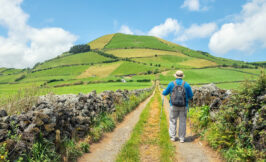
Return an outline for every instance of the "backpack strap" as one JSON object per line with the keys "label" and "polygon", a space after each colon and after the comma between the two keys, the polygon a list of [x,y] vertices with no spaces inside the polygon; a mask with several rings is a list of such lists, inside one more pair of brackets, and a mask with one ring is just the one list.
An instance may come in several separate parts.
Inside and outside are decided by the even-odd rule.
{"label": "backpack strap", "polygon": [[176,81],[173,81],[173,82],[176,88],[177,84]]}
{"label": "backpack strap", "polygon": [[182,82],[182,87],[184,87],[185,83],[185,81]]}

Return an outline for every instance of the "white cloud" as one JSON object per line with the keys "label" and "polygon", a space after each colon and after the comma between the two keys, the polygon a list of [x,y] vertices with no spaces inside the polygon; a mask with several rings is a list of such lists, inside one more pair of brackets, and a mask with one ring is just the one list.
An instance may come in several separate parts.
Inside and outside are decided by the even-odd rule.
{"label": "white cloud", "polygon": [[22,10],[20,6],[23,0],[0,0],[0,25],[8,29],[8,36],[4,37],[0,36],[0,67],[14,67],[18,68],[31,67],[36,63],[52,58],[68,50],[73,44],[76,41],[77,37],[61,28],[44,28],[40,29],[34,28],[28,25],[27,22],[29,15]]}
{"label": "white cloud", "polygon": [[200,5],[199,0],[185,0],[182,6],[180,7],[184,8],[186,7],[191,11],[199,11],[200,9]]}
{"label": "white cloud", "polygon": [[203,24],[199,25],[195,24],[191,25],[189,28],[184,31],[182,35],[181,35],[174,40],[178,41],[182,41],[181,42],[197,38],[205,38],[209,36],[217,29],[217,25],[214,23],[206,23],[208,24]]}
{"label": "white cloud", "polygon": [[181,27],[177,20],[171,18],[167,18],[165,22],[164,23],[154,27],[148,32],[148,36],[149,35],[160,37],[163,38],[161,37],[165,37],[167,36],[171,33],[177,34],[180,30]]}
{"label": "white cloud", "polygon": [[209,48],[214,52],[218,54],[224,54],[232,50],[246,51],[251,52],[254,48],[259,46],[262,48],[266,48],[266,32],[265,28],[266,24],[266,0],[254,0],[249,2],[243,6],[241,12],[238,16],[238,20],[234,22],[222,25],[221,29],[213,34],[210,40],[209,44]]}
{"label": "white cloud", "polygon": [[122,25],[119,31],[120,33],[129,34],[134,34],[130,28],[126,25]]}

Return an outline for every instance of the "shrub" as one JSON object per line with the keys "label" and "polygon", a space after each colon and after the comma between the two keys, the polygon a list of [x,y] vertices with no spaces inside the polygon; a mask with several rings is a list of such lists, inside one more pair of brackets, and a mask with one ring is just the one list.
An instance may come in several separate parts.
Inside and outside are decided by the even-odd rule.
{"label": "shrub", "polygon": [[52,161],[56,162],[56,161],[60,160],[60,155],[57,154],[55,150],[55,145],[51,142],[47,140],[40,135],[36,143],[34,143],[31,149],[31,150],[30,154],[26,156],[27,161]]}
{"label": "shrub", "polygon": [[72,84],[75,85],[81,85],[85,83],[83,81],[79,81]]}
{"label": "shrub", "polygon": [[50,80],[49,80],[45,83],[50,83],[60,81],[64,81],[64,79],[52,79]]}
{"label": "shrub", "polygon": [[90,148],[90,144],[86,143],[87,142],[83,142],[80,144],[80,148],[84,153],[88,153]]}
{"label": "shrub", "polygon": [[65,149],[65,155],[69,162],[70,161],[76,161],[76,159],[82,155],[82,150],[81,152],[80,148],[78,148],[74,140],[66,139],[65,139],[63,143],[63,145]]}
{"label": "shrub", "polygon": [[79,53],[86,52],[90,51],[90,46],[86,44],[82,44],[80,45],[76,45],[70,48],[69,53],[73,53],[74,54]]}
{"label": "shrub", "polygon": [[150,82],[152,80],[148,79],[139,79],[141,80],[137,80],[137,82]]}
{"label": "shrub", "polygon": [[27,76],[24,74],[15,79],[15,82],[17,82],[25,78]]}

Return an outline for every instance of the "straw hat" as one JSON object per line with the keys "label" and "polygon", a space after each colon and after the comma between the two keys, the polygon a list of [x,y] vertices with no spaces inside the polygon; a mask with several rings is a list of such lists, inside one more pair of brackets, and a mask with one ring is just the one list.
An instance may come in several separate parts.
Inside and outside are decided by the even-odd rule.
{"label": "straw hat", "polygon": [[184,76],[184,75],[183,71],[180,70],[176,71],[177,72],[173,75],[177,78],[183,78]]}

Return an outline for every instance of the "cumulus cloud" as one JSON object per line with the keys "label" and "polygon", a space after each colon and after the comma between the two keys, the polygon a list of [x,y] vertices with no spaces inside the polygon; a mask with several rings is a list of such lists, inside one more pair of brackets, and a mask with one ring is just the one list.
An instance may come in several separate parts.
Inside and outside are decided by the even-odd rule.
{"label": "cumulus cloud", "polygon": [[8,31],[7,37],[0,36],[0,67],[12,67],[19,68],[32,67],[35,63],[43,61],[54,57],[68,50],[73,44],[77,38],[76,36],[61,28],[44,28],[40,29],[34,28],[28,25],[27,22],[29,15],[22,10],[20,6],[23,0],[0,0],[0,25],[7,29]]}
{"label": "cumulus cloud", "polygon": [[154,27],[148,32],[148,36],[149,35],[160,37],[163,38],[161,37],[165,37],[167,36],[171,33],[177,34],[180,30],[181,27],[177,20],[171,18],[167,18],[165,22],[164,23]]}
{"label": "cumulus cloud", "polygon": [[190,11],[199,11],[200,9],[200,5],[199,0],[185,0],[182,6],[180,7],[185,8],[187,7]]}
{"label": "cumulus cloud", "polygon": [[185,29],[185,30],[182,35],[181,35],[174,40],[179,41],[181,41],[182,42],[197,38],[204,38],[208,37],[212,34],[214,33],[217,28],[217,27],[216,23],[206,23],[208,24],[203,24],[199,25],[195,24],[191,25],[188,29]]}
{"label": "cumulus cloud", "polygon": [[119,31],[120,33],[129,34],[134,34],[130,28],[126,25],[122,25]]}
{"label": "cumulus cloud", "polygon": [[245,4],[242,8],[241,14],[237,15],[238,19],[236,21],[222,25],[221,29],[213,34],[210,40],[209,44],[209,48],[214,52],[218,54],[224,54],[232,50],[247,51],[251,52],[254,47],[259,46],[262,48],[266,48],[266,31],[265,29],[266,23],[265,19],[266,15],[266,0],[253,0]]}

